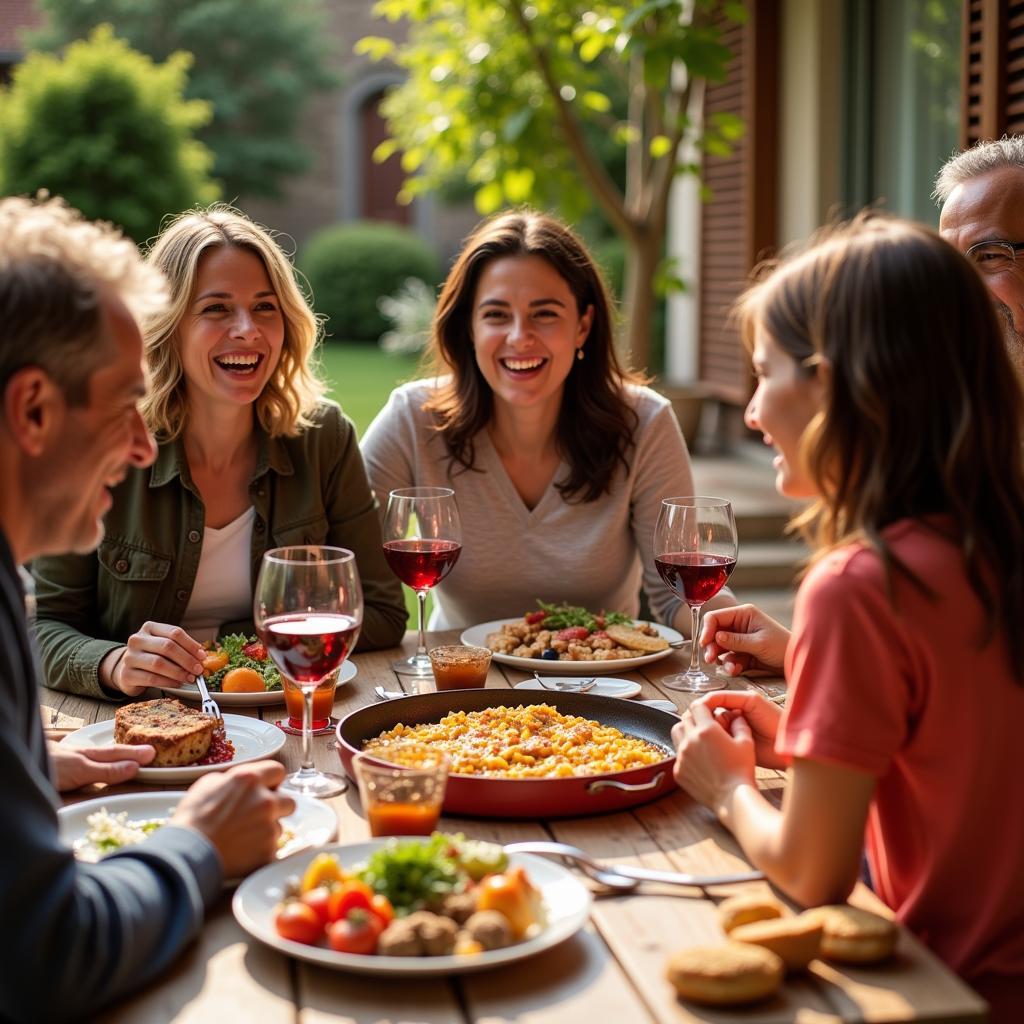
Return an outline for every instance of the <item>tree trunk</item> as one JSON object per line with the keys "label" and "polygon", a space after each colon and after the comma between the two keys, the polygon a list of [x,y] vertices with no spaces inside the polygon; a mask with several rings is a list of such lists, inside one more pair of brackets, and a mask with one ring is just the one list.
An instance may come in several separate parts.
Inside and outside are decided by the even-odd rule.
{"label": "tree trunk", "polygon": [[647,229],[627,240],[626,260],[623,291],[623,314],[624,326],[623,335],[632,368],[639,370],[647,370],[650,358],[651,332],[655,300],[654,281],[661,255],[662,240],[661,233]]}

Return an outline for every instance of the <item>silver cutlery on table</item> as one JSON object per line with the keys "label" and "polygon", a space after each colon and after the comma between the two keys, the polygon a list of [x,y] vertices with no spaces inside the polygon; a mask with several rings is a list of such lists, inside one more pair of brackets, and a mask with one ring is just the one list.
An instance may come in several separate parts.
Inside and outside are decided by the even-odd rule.
{"label": "silver cutlery on table", "polygon": [[585,693],[594,688],[597,684],[596,678],[592,677],[588,679],[558,679],[551,682],[545,682],[535,670],[532,675],[542,688],[553,691]]}
{"label": "silver cutlery on table", "polygon": [[378,700],[389,700],[401,698],[408,695],[404,691],[388,690],[382,686],[378,685],[374,687],[374,693]]}
{"label": "silver cutlery on table", "polygon": [[205,677],[201,674],[197,676],[195,681],[200,693],[202,699],[201,708],[202,712],[217,719],[221,719],[222,715],[218,705],[215,700],[211,697],[205,681]]}
{"label": "silver cutlery on table", "polygon": [[564,843],[545,841],[529,841],[506,845],[504,849],[506,853],[528,853],[563,858],[571,861],[590,877],[608,887],[625,891],[633,889],[642,882],[680,885],[703,888],[709,886],[764,880],[764,872],[754,871],[704,875],[662,871],[625,865],[604,865],[579,848]]}

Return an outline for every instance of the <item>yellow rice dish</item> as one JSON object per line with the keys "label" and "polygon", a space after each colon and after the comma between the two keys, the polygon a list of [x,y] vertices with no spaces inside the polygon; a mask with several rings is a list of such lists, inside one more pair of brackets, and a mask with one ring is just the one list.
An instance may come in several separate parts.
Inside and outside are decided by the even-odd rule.
{"label": "yellow rice dish", "polygon": [[646,740],[624,734],[619,729],[577,716],[563,715],[548,704],[511,707],[499,706],[471,712],[452,711],[438,722],[409,726],[400,723],[363,744],[366,752],[400,764],[413,763],[395,744],[418,743],[446,751],[451,760],[451,774],[508,778],[572,777],[612,773],[656,764],[670,756],[670,752]]}

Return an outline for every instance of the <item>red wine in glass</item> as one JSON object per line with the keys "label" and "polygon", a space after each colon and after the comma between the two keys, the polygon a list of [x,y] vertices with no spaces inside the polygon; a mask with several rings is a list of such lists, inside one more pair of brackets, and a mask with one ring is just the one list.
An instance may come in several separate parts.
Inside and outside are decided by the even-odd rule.
{"label": "red wine in glass", "polygon": [[409,658],[392,663],[392,668],[398,673],[424,679],[432,678],[431,664],[426,649],[424,614],[427,593],[452,570],[462,550],[461,527],[454,489],[441,487],[411,487],[390,491],[382,528],[384,555],[391,569],[400,580],[414,590],[417,601],[418,640],[416,653]]}
{"label": "red wine in glass", "polygon": [[298,614],[268,618],[263,624],[260,634],[267,648],[268,654],[282,673],[298,683],[317,683],[340,666],[347,656],[358,635],[359,623],[350,616],[330,614]]}
{"label": "red wine in glass", "polygon": [[722,555],[687,552],[672,552],[655,557],[655,564],[661,577],[671,590],[691,607],[700,606],[715,596],[726,583],[736,565],[736,558]]}
{"label": "red wine in glass", "polygon": [[385,557],[393,573],[410,588],[417,591],[431,589],[445,577],[454,566],[461,552],[462,545],[456,541],[442,540],[390,540],[383,544]]}
{"label": "red wine in glass", "polygon": [[670,689],[699,693],[722,688],[726,684],[704,672],[700,666],[698,641],[701,607],[722,589],[736,565],[737,535],[733,510],[728,500],[713,497],[683,496],[663,499],[654,537],[654,556],[657,570],[669,588],[689,606],[691,613],[691,659],[688,671],[661,679],[662,685]]}
{"label": "red wine in glass", "polygon": [[272,661],[280,669],[288,719],[277,724],[286,731],[293,731],[295,721],[301,721],[302,749],[301,768],[282,781],[281,789],[309,796],[328,797],[343,792],[348,785],[342,776],[316,769],[313,758],[312,735],[329,727],[337,672],[357,639],[363,616],[363,596],[354,554],[349,550],[323,545],[302,545],[271,549],[264,554],[254,593],[254,623]]}

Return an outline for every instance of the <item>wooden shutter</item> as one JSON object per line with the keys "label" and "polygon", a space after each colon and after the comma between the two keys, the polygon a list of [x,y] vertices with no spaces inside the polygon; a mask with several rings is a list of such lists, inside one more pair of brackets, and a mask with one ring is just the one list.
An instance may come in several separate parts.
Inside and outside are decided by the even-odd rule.
{"label": "wooden shutter", "polygon": [[729,314],[733,302],[745,286],[753,266],[776,246],[778,6],[777,0],[747,0],[749,18],[740,26],[721,16],[718,24],[733,55],[725,81],[707,85],[704,103],[705,119],[720,111],[740,116],[746,124],[745,134],[728,157],[704,155],[703,180],[712,193],[702,212],[700,275],[700,379],[708,390],[723,401],[743,405],[750,396],[751,377],[747,358]]}
{"label": "wooden shutter", "polygon": [[964,0],[964,13],[962,89],[961,146],[966,148],[981,140],[997,139],[1004,134],[1024,134],[1024,0]]}

